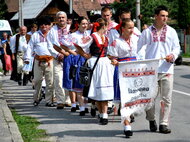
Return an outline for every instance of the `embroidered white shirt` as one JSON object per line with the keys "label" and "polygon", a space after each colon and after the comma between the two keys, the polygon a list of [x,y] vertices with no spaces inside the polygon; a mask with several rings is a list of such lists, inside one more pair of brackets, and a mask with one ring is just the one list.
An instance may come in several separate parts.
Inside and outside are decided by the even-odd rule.
{"label": "embroidered white shirt", "polygon": [[[165,58],[167,55],[172,54],[173,54],[175,59],[176,59],[180,51],[179,39],[178,38],[176,31],[171,27],[167,25],[166,28],[165,36],[164,35],[156,37],[158,40],[155,40],[155,34],[154,36],[153,34],[153,25],[143,31],[139,39],[138,43],[138,47],[137,52],[141,50],[142,47],[145,51],[145,59],[156,59]],[[174,72],[174,64],[172,63],[170,63],[165,60],[160,60],[159,65],[158,73],[168,73],[173,74]],[[165,37],[165,38],[163,42],[163,37]]]}
{"label": "embroidered white shirt", "polygon": [[52,56],[56,58],[59,53],[53,48],[53,46],[54,44],[58,46],[60,46],[60,42],[61,38],[67,38],[69,31],[69,26],[66,27],[63,33],[59,35],[58,32],[59,29],[57,25],[54,25],[49,32],[47,36],[47,43],[48,49],[50,52]]}
{"label": "embroidered white shirt", "polygon": [[44,36],[40,30],[36,32],[32,35],[30,40],[28,44],[27,50],[24,56],[25,60],[30,60],[30,59],[34,53],[40,56],[41,55],[47,55],[51,56],[51,54],[48,49],[47,46],[47,40],[45,36],[44,38]]}
{"label": "embroidered white shirt", "polygon": [[138,37],[136,35],[132,34],[130,38],[130,42],[128,43],[121,37],[115,39],[109,47],[108,50],[108,54],[115,57],[121,58],[128,57],[137,56],[137,45]]}

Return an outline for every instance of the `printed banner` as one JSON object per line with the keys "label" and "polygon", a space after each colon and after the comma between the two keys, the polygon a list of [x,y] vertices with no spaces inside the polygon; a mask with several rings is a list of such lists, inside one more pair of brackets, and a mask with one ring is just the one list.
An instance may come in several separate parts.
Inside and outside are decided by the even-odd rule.
{"label": "printed banner", "polygon": [[119,78],[121,101],[121,107],[122,105],[121,113],[122,117],[128,118],[132,114],[139,114],[148,109],[151,107],[153,101],[157,94],[157,78],[158,74],[157,72],[159,63],[159,59],[154,59],[156,60],[145,60],[139,61],[123,62],[119,64]]}

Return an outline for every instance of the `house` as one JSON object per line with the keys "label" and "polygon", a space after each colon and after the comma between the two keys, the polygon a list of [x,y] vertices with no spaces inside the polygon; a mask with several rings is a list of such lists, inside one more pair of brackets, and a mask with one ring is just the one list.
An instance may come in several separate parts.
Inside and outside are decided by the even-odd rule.
{"label": "house", "polygon": [[[58,11],[64,11],[67,13],[69,13],[69,1],[71,0],[24,0],[23,5],[23,14],[24,24],[27,25],[28,25],[37,21],[35,20],[42,16],[50,16],[53,22],[55,20],[55,16]],[[73,4],[73,17],[84,16],[89,17],[90,15],[90,11],[100,11],[101,9],[101,5],[109,4],[114,2],[116,0],[72,0]],[[18,18],[19,0],[5,0],[5,1],[7,4],[8,9],[9,13],[13,15],[13,16],[10,20],[11,24],[12,24],[17,27],[18,27]]]}

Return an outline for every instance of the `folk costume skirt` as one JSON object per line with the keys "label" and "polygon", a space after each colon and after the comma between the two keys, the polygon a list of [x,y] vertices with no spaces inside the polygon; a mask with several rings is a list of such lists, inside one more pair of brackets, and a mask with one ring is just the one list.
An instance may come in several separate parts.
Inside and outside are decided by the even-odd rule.
{"label": "folk costume skirt", "polygon": [[[107,57],[100,57],[100,58],[93,72],[93,73],[90,86],[89,88],[88,97],[93,100],[100,101],[106,101],[113,100],[114,94],[113,81],[114,67],[111,63],[110,59]],[[92,56],[88,61],[90,67],[93,68],[94,65],[97,58],[97,57]]]}

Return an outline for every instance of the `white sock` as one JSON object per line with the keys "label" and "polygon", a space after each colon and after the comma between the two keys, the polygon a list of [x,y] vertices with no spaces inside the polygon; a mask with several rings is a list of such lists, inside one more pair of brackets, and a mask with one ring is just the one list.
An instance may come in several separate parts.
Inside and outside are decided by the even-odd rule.
{"label": "white sock", "polygon": [[131,125],[126,125],[125,124],[124,129],[126,132],[127,130],[130,131],[132,130]]}
{"label": "white sock", "polygon": [[108,114],[107,113],[103,113],[102,116],[102,118],[107,119],[108,118]]}
{"label": "white sock", "polygon": [[76,103],[72,103],[72,107],[76,107]]}
{"label": "white sock", "polygon": [[85,106],[83,107],[88,108],[88,105],[86,104],[83,105]]}
{"label": "white sock", "polygon": [[84,106],[80,106],[80,111],[84,111],[85,109],[85,107]]}

